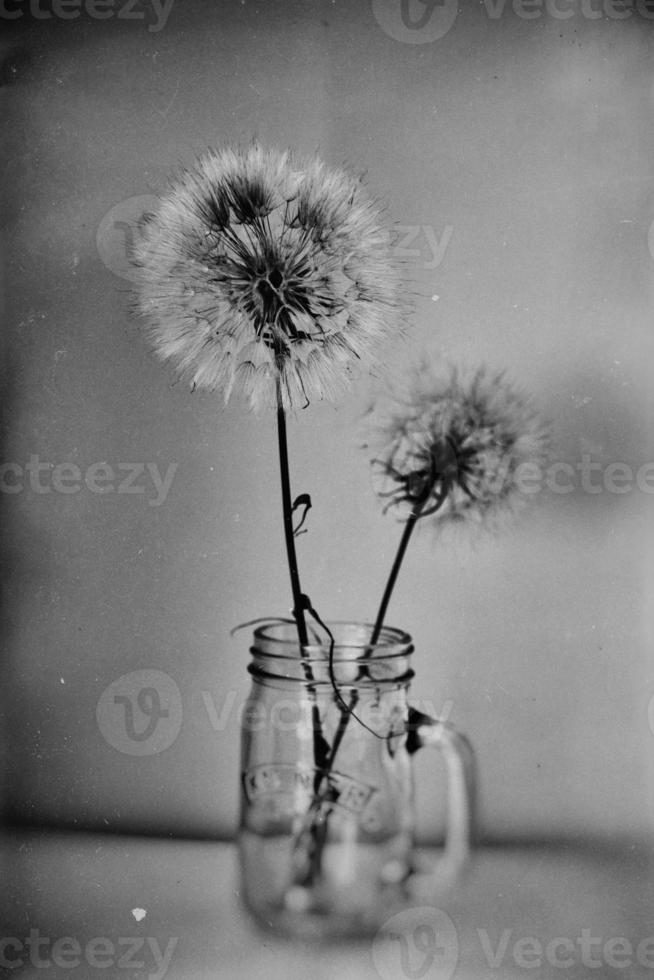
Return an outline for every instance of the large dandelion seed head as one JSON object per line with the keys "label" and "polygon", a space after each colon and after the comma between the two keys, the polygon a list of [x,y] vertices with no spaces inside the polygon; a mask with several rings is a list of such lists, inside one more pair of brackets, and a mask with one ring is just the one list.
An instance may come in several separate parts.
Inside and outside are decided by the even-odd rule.
{"label": "large dandelion seed head", "polygon": [[398,273],[389,232],[383,225],[379,207],[366,196],[360,180],[340,171],[329,170],[317,159],[303,160],[255,145],[246,150],[210,151],[174,180],[155,211],[143,220],[132,253],[138,274],[136,309],[145,316],[156,353],[173,365],[195,387],[221,391],[227,401],[234,389],[246,395],[253,408],[277,404],[278,390],[284,407],[302,407],[315,398],[334,399],[345,387],[356,364],[372,367],[381,341],[399,329]]}
{"label": "large dandelion seed head", "polygon": [[372,462],[376,491],[385,504],[385,510],[393,509],[402,520],[414,515],[426,517],[432,514],[441,521],[480,523],[500,519],[518,509],[527,499],[523,482],[541,473],[547,450],[547,431],[530,400],[508,384],[502,373],[491,373],[482,368],[466,381],[454,370],[440,378],[424,367],[417,371],[407,395],[387,398],[373,408],[376,454]]}

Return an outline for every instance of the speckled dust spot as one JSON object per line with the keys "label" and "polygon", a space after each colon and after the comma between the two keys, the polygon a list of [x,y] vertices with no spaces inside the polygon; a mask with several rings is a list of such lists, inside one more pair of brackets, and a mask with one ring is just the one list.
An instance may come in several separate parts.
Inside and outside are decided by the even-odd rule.
{"label": "speckled dust spot", "polygon": [[132,910],[132,914],[137,922],[139,922],[144,919],[147,913],[145,909],[140,908],[136,908]]}

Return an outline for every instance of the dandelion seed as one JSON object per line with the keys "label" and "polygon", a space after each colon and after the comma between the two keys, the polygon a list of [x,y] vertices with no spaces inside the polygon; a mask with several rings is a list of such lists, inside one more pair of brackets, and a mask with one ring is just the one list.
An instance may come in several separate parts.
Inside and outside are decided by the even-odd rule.
{"label": "dandelion seed", "polygon": [[380,208],[367,197],[360,181],[341,171],[328,170],[318,159],[303,160],[255,145],[246,150],[211,151],[175,179],[156,210],[142,221],[131,258],[138,274],[136,308],[146,319],[154,348],[161,358],[171,362],[193,387],[222,391],[226,402],[234,390],[244,394],[254,408],[277,405],[279,387],[284,408],[303,407],[313,399],[334,399],[345,387],[355,366],[373,367],[381,341],[399,329],[401,306],[398,296],[398,276],[389,233],[380,220]]}

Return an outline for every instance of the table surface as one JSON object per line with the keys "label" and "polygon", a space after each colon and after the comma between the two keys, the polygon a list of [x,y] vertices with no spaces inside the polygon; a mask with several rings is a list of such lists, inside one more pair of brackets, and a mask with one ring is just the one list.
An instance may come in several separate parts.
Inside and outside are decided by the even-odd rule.
{"label": "table surface", "polygon": [[639,844],[619,847],[560,845],[480,848],[467,875],[436,908],[425,904],[410,908],[382,934],[372,940],[318,946],[260,933],[240,906],[237,855],[234,844],[40,831],[11,831],[0,838],[1,883],[0,912],[0,975],[38,980],[96,980],[206,980],[210,978],[287,980],[412,980],[522,977],[527,978],[654,978],[654,924],[654,867],[649,850]]}

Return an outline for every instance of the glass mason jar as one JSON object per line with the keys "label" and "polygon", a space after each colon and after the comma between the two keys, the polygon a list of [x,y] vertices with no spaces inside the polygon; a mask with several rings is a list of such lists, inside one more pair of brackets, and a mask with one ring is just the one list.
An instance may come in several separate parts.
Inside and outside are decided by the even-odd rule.
{"label": "glass mason jar", "polygon": [[[437,896],[454,881],[469,854],[473,792],[473,760],[468,742],[445,723],[436,721],[411,708],[407,702],[413,648],[410,635],[385,626],[375,644],[370,644],[371,624],[328,623],[333,643],[323,630],[310,629],[310,643],[300,650],[296,625],[291,621],[275,621],[255,628],[249,668],[254,683],[242,719],[241,815],[239,839],[243,901],[260,923],[286,935],[317,939],[374,932],[396,910],[417,897]],[[448,824],[443,857],[430,872],[417,873],[413,856],[413,785],[411,755],[424,744],[443,751],[448,773]]]}

